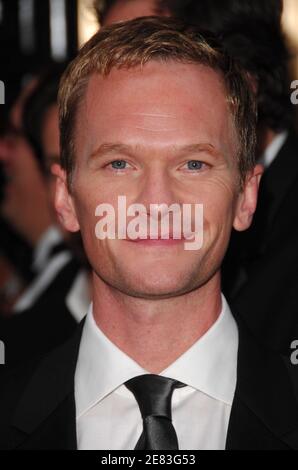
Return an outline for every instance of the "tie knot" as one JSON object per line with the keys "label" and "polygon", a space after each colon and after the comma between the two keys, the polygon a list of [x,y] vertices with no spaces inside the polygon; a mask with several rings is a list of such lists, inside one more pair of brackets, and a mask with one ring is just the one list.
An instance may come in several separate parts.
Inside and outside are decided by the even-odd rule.
{"label": "tie knot", "polygon": [[171,399],[174,388],[182,387],[186,385],[176,380],[161,376],[152,374],[146,374],[144,375],[138,376],[125,382],[125,386],[134,394],[135,398],[138,403],[143,419],[149,416],[160,416],[165,417],[171,420],[172,419],[171,408]]}

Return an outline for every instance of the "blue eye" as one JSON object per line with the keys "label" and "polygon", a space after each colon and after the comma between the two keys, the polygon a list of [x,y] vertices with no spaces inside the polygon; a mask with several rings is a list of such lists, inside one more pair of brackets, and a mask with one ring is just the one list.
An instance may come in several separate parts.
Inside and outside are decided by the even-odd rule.
{"label": "blue eye", "polygon": [[111,161],[111,166],[115,169],[121,170],[126,168],[127,162],[123,160],[116,160],[112,162]]}
{"label": "blue eye", "polygon": [[191,160],[187,162],[187,168],[190,170],[200,170],[202,168],[203,164],[201,161],[193,160]]}

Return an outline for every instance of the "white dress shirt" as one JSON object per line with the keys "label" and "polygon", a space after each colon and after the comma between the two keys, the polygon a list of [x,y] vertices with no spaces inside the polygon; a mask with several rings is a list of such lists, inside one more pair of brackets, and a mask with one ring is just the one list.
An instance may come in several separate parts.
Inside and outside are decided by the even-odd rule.
{"label": "white dress shirt", "polygon": [[46,230],[40,238],[34,250],[33,260],[33,264],[32,266],[34,270],[38,273],[42,272],[46,268],[48,263],[50,259],[51,250],[59,243],[63,242],[63,236],[60,229],[56,226],[53,225]]}
{"label": "white dress shirt", "polygon": [[266,169],[272,164],[281,149],[285,142],[288,136],[288,131],[284,131],[277,134],[269,145],[268,145],[263,154],[257,163],[261,163],[264,167]]}
{"label": "white dress shirt", "polygon": [[[185,383],[186,387],[175,389],[172,398],[172,420],[178,437],[179,449],[184,450],[224,449],[226,441],[229,420],[236,384],[237,355],[238,347],[238,331],[237,326],[226,301],[222,295],[222,311],[216,322],[203,336],[174,362],[160,374]],[[95,323],[91,305],[84,325],[75,376],[75,390],[78,450],[133,450],[142,432],[142,419],[138,405],[132,393],[123,385],[125,381],[148,372],[122,351],[105,336]]]}
{"label": "white dress shirt", "polygon": [[52,257],[45,269],[35,277],[33,281],[22,294],[16,303],[13,308],[13,313],[18,314],[22,313],[28,309],[32,308],[34,305],[46,290],[59,273],[67,264],[72,258],[71,251],[65,250],[53,256]]}
{"label": "white dress shirt", "polygon": [[70,313],[77,322],[79,323],[85,316],[91,301],[90,295],[89,280],[88,272],[82,268],[75,278],[71,287],[65,299],[65,303]]}
{"label": "white dress shirt", "polygon": [[13,307],[13,313],[19,314],[33,307],[33,306],[58,274],[71,259],[72,257],[70,251],[66,249],[52,256],[51,257],[51,252],[54,247],[63,241],[63,237],[59,228],[55,226],[50,226],[41,237],[34,251],[33,262],[32,268],[37,272],[36,276],[28,287],[24,291]]}

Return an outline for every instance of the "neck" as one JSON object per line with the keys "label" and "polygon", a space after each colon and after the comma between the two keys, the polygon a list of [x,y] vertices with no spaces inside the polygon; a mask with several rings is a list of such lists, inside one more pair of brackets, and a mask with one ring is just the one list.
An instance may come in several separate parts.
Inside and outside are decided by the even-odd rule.
{"label": "neck", "polygon": [[95,322],[104,334],[119,348],[150,373],[158,374],[172,363],[195,343],[212,326],[219,316],[221,308],[220,273],[218,273],[205,285],[189,293],[174,298],[158,300],[140,299],[126,295],[106,284],[93,273],[93,311]]}

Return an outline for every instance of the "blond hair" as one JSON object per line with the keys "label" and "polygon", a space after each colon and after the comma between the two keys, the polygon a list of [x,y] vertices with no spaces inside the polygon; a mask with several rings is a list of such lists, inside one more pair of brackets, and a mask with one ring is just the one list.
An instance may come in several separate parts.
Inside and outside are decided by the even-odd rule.
{"label": "blond hair", "polygon": [[92,37],[79,52],[78,56],[72,61],[62,77],[59,94],[61,149],[61,163],[67,174],[70,188],[75,159],[75,152],[74,131],[79,105],[85,95],[88,82],[91,74],[96,73],[102,76],[107,76],[112,69],[129,68],[141,66],[151,61],[176,61],[182,63],[200,64],[211,68],[221,75],[225,85],[228,101],[238,136],[239,145],[236,154],[240,176],[240,183],[243,183],[247,174],[254,165],[256,137],[256,104],[248,76],[224,51],[218,42],[209,33],[205,33],[193,26],[186,25],[179,20],[170,18],[146,17],[116,24],[103,28]]}

